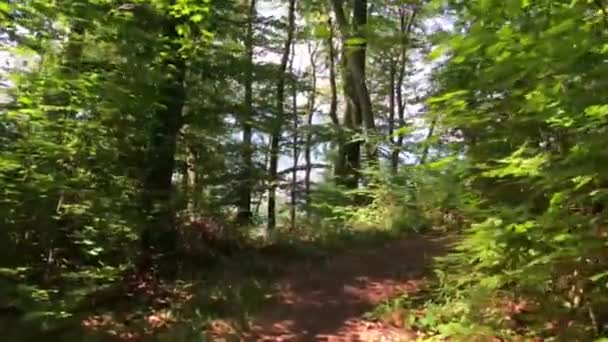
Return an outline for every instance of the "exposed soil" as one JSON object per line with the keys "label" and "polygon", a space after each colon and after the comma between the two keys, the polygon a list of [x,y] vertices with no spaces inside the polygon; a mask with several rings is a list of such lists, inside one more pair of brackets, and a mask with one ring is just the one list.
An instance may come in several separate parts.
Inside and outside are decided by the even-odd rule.
{"label": "exposed soil", "polygon": [[[276,284],[273,296],[275,300],[259,310],[253,318],[253,325],[248,334],[240,339],[246,341],[402,341],[415,340],[416,334],[402,327],[393,326],[386,322],[373,322],[363,318],[364,314],[383,301],[396,297],[404,293],[412,294],[424,287],[427,281],[426,276],[433,257],[440,255],[446,251],[450,239],[446,237],[432,236],[412,236],[380,246],[364,250],[355,250],[332,257],[327,263],[313,267],[295,266],[283,277]],[[220,333],[213,339],[219,341],[231,341]]]}

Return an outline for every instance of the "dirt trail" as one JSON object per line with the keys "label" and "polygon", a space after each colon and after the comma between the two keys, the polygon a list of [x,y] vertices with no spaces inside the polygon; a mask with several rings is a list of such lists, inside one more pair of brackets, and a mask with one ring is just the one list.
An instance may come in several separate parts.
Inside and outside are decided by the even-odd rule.
{"label": "dirt trail", "polygon": [[425,283],[424,273],[430,264],[432,257],[442,254],[446,250],[447,238],[435,236],[412,236],[371,249],[352,251],[332,258],[324,265],[313,268],[295,267],[276,284],[275,301],[260,310],[255,316],[251,333],[245,337],[244,341],[392,341],[415,340],[414,333],[395,328],[385,324],[366,321],[362,315],[372,309],[380,302],[397,296],[405,292],[414,293]]}

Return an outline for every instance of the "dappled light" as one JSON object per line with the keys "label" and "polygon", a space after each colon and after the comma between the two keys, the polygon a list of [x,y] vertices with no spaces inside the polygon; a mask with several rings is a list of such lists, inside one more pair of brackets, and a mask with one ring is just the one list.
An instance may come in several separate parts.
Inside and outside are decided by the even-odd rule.
{"label": "dappled light", "polygon": [[[262,309],[254,318],[252,340],[264,339],[268,340],[287,339],[291,336],[296,340],[326,339],[332,341],[350,341],[355,335],[369,330],[374,323],[361,319],[363,315],[385,300],[404,295],[414,295],[427,284],[426,274],[433,260],[418,252],[423,250],[436,256],[447,249],[445,238],[429,237],[414,237],[365,250],[351,251],[330,260],[324,267],[314,270],[302,270],[294,268],[276,285],[275,304]],[[381,331],[392,327],[381,325],[373,329]],[[407,268],[399,262],[407,260]]]}
{"label": "dappled light", "polygon": [[243,341],[608,342],[608,0],[0,0],[0,341],[167,342]]}

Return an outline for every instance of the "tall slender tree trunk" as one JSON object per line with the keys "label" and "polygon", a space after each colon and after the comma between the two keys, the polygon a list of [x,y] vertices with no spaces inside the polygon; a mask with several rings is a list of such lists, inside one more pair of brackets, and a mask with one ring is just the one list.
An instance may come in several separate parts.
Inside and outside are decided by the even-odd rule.
{"label": "tall slender tree trunk", "polygon": [[[304,182],[305,191],[306,209],[307,216],[310,217],[311,199],[311,181],[312,159],[312,125],[316,104],[317,82],[317,50],[318,46],[312,47],[310,43],[308,45],[309,60],[311,69],[311,91],[308,98],[307,110],[308,110],[307,122],[306,122],[308,130],[306,134],[305,151],[305,160],[306,166]],[[336,105],[332,99],[332,105]],[[333,91],[332,95],[333,98],[334,93]],[[335,79],[333,81],[335,84]]]}
{"label": "tall slender tree trunk", "polygon": [[[346,158],[344,149],[345,141],[345,135],[341,127],[337,113],[338,101],[337,76],[336,67],[336,55],[334,39],[335,31],[332,19],[329,17],[327,22],[329,27],[329,35],[326,42],[328,54],[327,59],[328,59],[327,63],[329,70],[330,96],[330,103],[329,116],[334,126],[334,129],[338,131],[337,138],[337,145],[338,153],[334,167],[334,176],[337,183],[342,184],[342,182],[347,176]],[[350,102],[347,100],[346,105]],[[351,117],[345,114],[345,116]]]}
{"label": "tall slender tree trunk", "polygon": [[[297,201],[298,181],[297,176],[299,157],[299,123],[298,110],[297,95],[298,91],[297,84],[297,79],[294,78],[291,85],[293,129],[292,150],[293,167],[292,176],[291,191],[290,216],[291,230],[294,231],[297,225]],[[295,49],[295,44],[292,43],[290,65],[290,73],[294,75]]]}
{"label": "tall slender tree trunk", "polygon": [[399,154],[395,145],[395,141],[394,134],[395,130],[396,98],[395,100],[396,92],[396,61],[391,57],[389,75],[390,80],[389,91],[390,89],[389,100],[389,129],[390,141],[392,149],[391,158],[391,170],[393,174],[396,174],[398,170]]}
{"label": "tall slender tree trunk", "polygon": [[[268,142],[268,143],[264,149],[265,153],[264,152],[263,168],[266,170],[270,169],[269,168],[270,152],[270,142]],[[260,211],[261,205],[265,195],[265,192],[260,192],[258,196],[257,197],[255,209],[254,213],[256,214],[256,217],[260,215]]]}
{"label": "tall slender tree trunk", "polygon": [[205,159],[198,151],[193,151],[195,169],[194,167],[194,206],[196,210],[201,210],[202,208],[206,208],[207,203],[203,200],[205,196],[204,193],[205,189],[204,176],[204,170],[202,170],[200,166]]}
{"label": "tall slender tree trunk", "polygon": [[269,232],[275,229],[276,225],[276,192],[278,180],[277,174],[280,149],[281,131],[284,119],[285,85],[285,74],[292,44],[295,27],[295,4],[296,0],[289,0],[288,20],[287,37],[285,41],[283,53],[279,68],[279,74],[277,83],[276,104],[276,117],[272,125],[270,155],[269,178],[270,184],[268,198],[268,223],[267,227]]}
{"label": "tall slender tree trunk", "polygon": [[329,116],[336,129],[340,128],[339,120],[337,114],[338,100],[336,74],[336,56],[334,38],[334,26],[331,17],[328,20],[329,31],[329,35],[327,39],[328,59],[329,74],[330,90],[330,101]]}
{"label": "tall slender tree trunk", "polygon": [[244,89],[245,93],[244,100],[244,112],[241,120],[242,130],[242,167],[241,186],[239,190],[238,210],[237,221],[242,225],[246,225],[250,224],[252,219],[251,204],[253,188],[253,156],[252,133],[253,107],[253,68],[254,46],[253,38],[254,34],[254,25],[256,14],[256,0],[251,0],[249,4],[249,11],[247,23],[247,29],[245,41],[245,50],[247,62],[247,66],[244,78]]}
{"label": "tall slender tree trunk", "polygon": [[[402,6],[399,11],[399,22],[400,20],[399,32],[401,35],[401,44],[399,60],[399,67],[396,88],[396,95],[398,122],[400,127],[405,126],[405,107],[406,105],[403,93],[404,82],[405,78],[405,70],[407,62],[407,49],[409,38],[417,12],[417,8],[415,8],[409,18],[406,18],[405,10]],[[394,148],[392,154],[393,167],[396,173],[397,172],[400,157],[400,153],[403,147],[403,134],[399,134]]]}

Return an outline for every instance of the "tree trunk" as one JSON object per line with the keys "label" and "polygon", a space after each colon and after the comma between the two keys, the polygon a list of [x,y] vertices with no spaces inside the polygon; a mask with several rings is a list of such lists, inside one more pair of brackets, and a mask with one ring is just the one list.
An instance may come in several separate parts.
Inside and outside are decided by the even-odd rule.
{"label": "tree trunk", "polygon": [[[365,68],[366,56],[366,46],[364,31],[367,21],[367,0],[355,0],[353,8],[352,29],[346,18],[341,0],[332,0],[336,20],[342,36],[343,76],[344,93],[347,100],[345,116],[345,126],[350,128],[351,133],[357,133],[362,126],[366,137],[375,131],[375,126],[370,96],[366,84]],[[337,163],[336,174],[339,181],[349,188],[356,188],[359,182],[358,171],[360,164],[360,141],[347,141],[341,148]],[[376,152],[368,138],[367,151],[369,160],[373,163],[376,158]]]}
{"label": "tree trunk", "polygon": [[[264,154],[263,166],[264,170],[268,170],[269,169],[270,149],[270,140],[264,149],[265,153]],[[257,218],[260,214],[260,210],[263,199],[265,195],[265,191],[261,191],[258,195],[254,212]]]}
{"label": "tree trunk", "polygon": [[281,60],[277,84],[276,103],[277,116],[272,125],[272,129],[270,153],[270,161],[269,178],[270,184],[268,198],[268,223],[267,227],[269,232],[275,229],[276,225],[276,192],[278,179],[277,175],[281,135],[281,130],[284,118],[285,82],[285,75],[294,33],[295,19],[295,0],[289,0],[288,22],[287,35]]}
{"label": "tree trunk", "polygon": [[351,189],[357,188],[359,184],[359,176],[361,149],[361,139],[354,136],[359,133],[362,122],[362,116],[361,111],[353,84],[353,78],[347,65],[349,56],[344,53],[342,58],[343,66],[342,70],[343,86],[343,90],[346,100],[345,112],[343,125],[346,129],[346,135],[341,142],[339,156],[339,165],[341,169],[337,170],[337,183]]}
{"label": "tree trunk", "polygon": [[190,146],[187,149],[186,163],[185,167],[186,171],[185,173],[187,188],[186,196],[187,196],[186,202],[187,204],[186,208],[187,208],[188,215],[193,215],[197,209],[198,201],[200,194],[198,193],[200,186],[197,182],[196,164],[195,151],[194,152]]}
{"label": "tree trunk", "polygon": [[256,0],[251,0],[249,7],[249,11],[245,44],[247,63],[244,80],[244,89],[245,93],[244,104],[244,112],[241,120],[242,130],[242,157],[243,167],[241,179],[241,185],[239,190],[238,211],[237,220],[240,225],[250,225],[252,218],[251,203],[253,188],[253,156],[252,133],[253,107],[253,66],[254,44],[253,40],[254,30],[254,25],[256,14]]}
{"label": "tree trunk", "polygon": [[[307,106],[308,112],[307,123],[308,130],[306,135],[305,150],[305,159],[306,167],[304,183],[305,189],[306,211],[308,217],[310,216],[311,200],[311,178],[312,162],[311,157],[312,145],[312,125],[316,104],[317,80],[317,68],[316,63],[317,45],[313,49],[310,43],[308,45],[308,51],[310,59],[311,73],[311,92],[310,92]],[[333,97],[335,94],[335,89],[332,90],[332,102],[331,106],[335,106]],[[333,79],[334,85],[335,88],[335,79]]]}
{"label": "tree trunk", "polygon": [[[331,94],[329,116],[338,134],[337,146],[338,152],[334,167],[334,176],[337,183],[345,186],[345,180],[354,176],[352,175],[349,177],[347,170],[347,154],[345,146],[347,138],[345,133],[351,133],[342,131],[337,113],[338,99],[337,91],[336,57],[336,53],[334,43],[334,26],[330,16],[328,20],[329,30],[330,33],[327,39],[329,78]],[[344,123],[348,126],[352,121],[351,119],[352,103],[344,90],[344,94],[346,99],[345,108]]]}
{"label": "tree trunk", "polygon": [[[175,165],[175,158],[177,137],[182,125],[182,117],[186,96],[184,86],[186,67],[183,59],[177,55],[178,46],[174,46],[173,54],[164,62],[166,79],[160,86],[160,102],[162,109],[157,111],[153,122],[147,153],[145,174],[143,184],[143,207],[147,220],[147,224],[142,235],[142,241],[145,252],[165,256],[175,253],[177,245],[177,233],[175,229],[173,201],[173,190],[172,181]],[[176,35],[174,22],[168,20],[164,28],[164,35],[170,39],[174,39]]]}
{"label": "tree trunk", "polygon": [[437,123],[438,117],[439,116],[435,116],[432,120],[425,140],[425,144],[421,158],[419,164],[422,165],[426,164],[429,152],[430,146],[429,140],[431,139],[434,133],[435,127]]}
{"label": "tree trunk", "polygon": [[351,29],[346,18],[341,0],[332,0],[332,2],[338,25],[342,35],[343,45],[343,55],[349,55],[346,59],[346,67],[349,71],[356,101],[360,109],[363,121],[365,124],[364,129],[370,132],[375,130],[375,125],[370,96],[367,88],[365,71],[366,53],[367,45],[364,31],[367,24],[367,0],[354,0],[352,25]]}
{"label": "tree trunk", "polygon": [[335,127],[335,128],[339,128],[340,126],[339,120],[337,115],[338,97],[337,93],[336,76],[336,67],[335,65],[336,55],[334,43],[334,26],[330,17],[328,20],[329,30],[329,35],[327,39],[328,51],[329,80],[330,84],[330,90],[331,94],[329,115],[331,120]]}
{"label": "tree trunk", "polygon": [[[399,31],[401,35],[401,45],[399,61],[399,68],[396,89],[397,112],[399,127],[405,127],[405,105],[406,105],[403,94],[403,85],[405,77],[405,69],[407,61],[407,48],[412,27],[417,14],[417,9],[415,8],[406,22],[406,16],[404,8],[400,8],[399,13],[400,24]],[[392,156],[393,164],[397,164],[397,168],[398,168],[400,152],[403,147],[403,135],[399,134],[395,148],[393,149]]]}
{"label": "tree trunk", "polygon": [[391,57],[389,75],[390,79],[389,110],[389,131],[390,141],[392,149],[391,158],[391,173],[396,174],[398,170],[399,158],[399,154],[398,149],[395,145],[395,140],[394,136],[395,128],[395,119],[396,103],[395,99],[396,85],[396,81],[395,76],[396,70],[395,61],[393,57]]}
{"label": "tree trunk", "polygon": [[[297,86],[297,80],[294,79],[291,86],[292,94],[292,107],[293,129],[292,152],[293,165],[291,189],[291,197],[290,216],[291,230],[294,231],[296,227],[297,211],[297,176],[299,153],[299,123],[298,112],[297,95],[298,91]],[[294,75],[295,48],[295,44],[292,44],[291,52],[290,71]]]}
{"label": "tree trunk", "polygon": [[367,44],[364,31],[367,24],[367,0],[355,0],[353,12],[353,26],[354,34],[353,38],[357,38],[358,43],[352,44],[354,48],[351,57],[346,60],[350,63],[351,75],[355,90],[359,103],[364,129],[370,133],[375,130],[375,124],[370,95],[366,83],[366,56]]}

